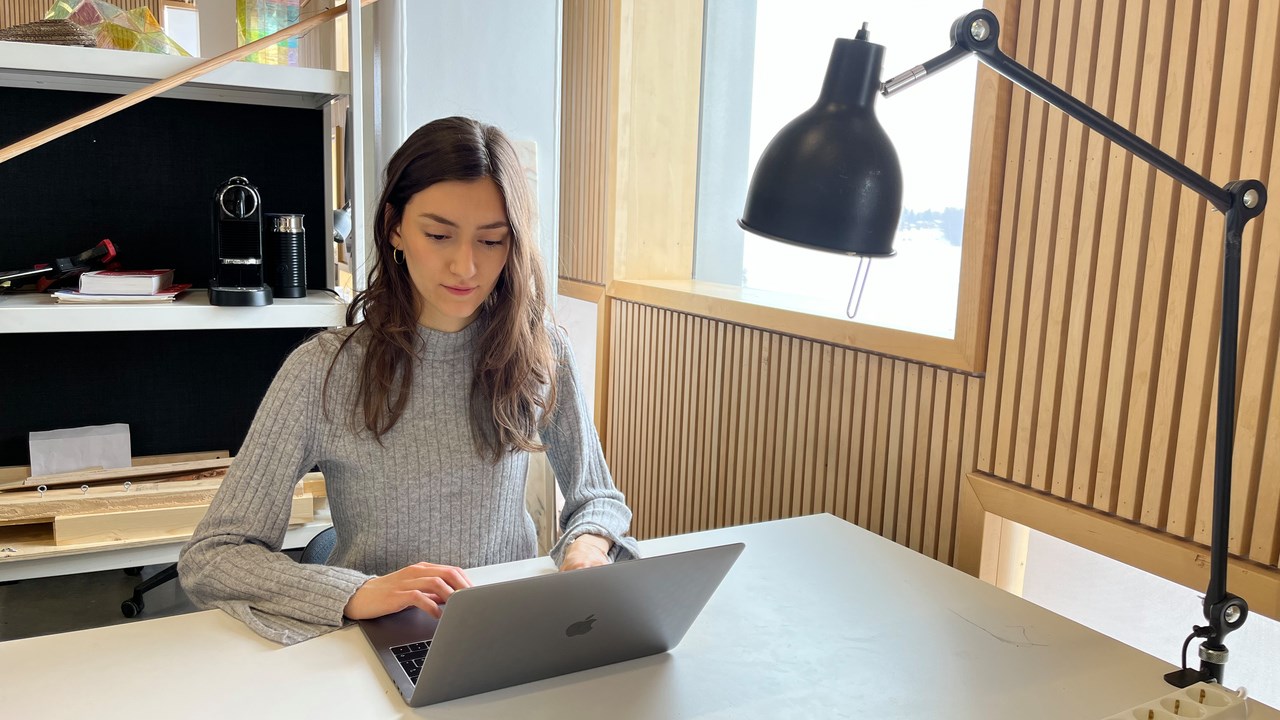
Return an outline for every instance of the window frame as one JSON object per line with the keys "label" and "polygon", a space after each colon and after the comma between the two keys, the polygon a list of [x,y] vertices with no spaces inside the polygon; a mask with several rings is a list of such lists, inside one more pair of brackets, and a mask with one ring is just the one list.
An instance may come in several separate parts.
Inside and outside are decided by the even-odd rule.
{"label": "window frame", "polygon": [[[702,72],[691,72],[678,59],[703,58],[704,2],[687,0],[656,2],[614,0],[621,10],[613,59],[616,70],[611,95],[612,116],[616,123],[611,139],[612,165],[609,276],[604,297],[662,307],[771,331],[975,374],[985,372],[1001,206],[1009,174],[1016,182],[1017,168],[1006,168],[1006,145],[1023,139],[1007,137],[1013,86],[983,65],[978,68],[954,338],[944,338],[862,323],[788,295],[693,279],[695,262],[696,198],[684,195],[697,189]],[[1017,16],[1010,0],[987,0],[984,4],[1002,19],[1002,45],[1016,41]]]}

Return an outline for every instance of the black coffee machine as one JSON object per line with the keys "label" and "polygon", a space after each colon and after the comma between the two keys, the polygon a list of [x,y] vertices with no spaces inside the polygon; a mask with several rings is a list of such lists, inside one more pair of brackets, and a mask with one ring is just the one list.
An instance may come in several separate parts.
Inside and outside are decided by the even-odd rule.
{"label": "black coffee machine", "polygon": [[264,283],[262,212],[261,197],[257,188],[242,177],[237,176],[230,179],[215,191],[212,203],[213,237],[214,258],[209,290],[209,304],[217,306],[263,306],[272,304],[272,289]]}

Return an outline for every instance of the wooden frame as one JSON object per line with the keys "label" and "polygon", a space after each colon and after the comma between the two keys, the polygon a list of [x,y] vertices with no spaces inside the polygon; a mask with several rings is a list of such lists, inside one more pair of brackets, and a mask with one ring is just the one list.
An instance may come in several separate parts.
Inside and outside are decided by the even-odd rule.
{"label": "wooden frame", "polygon": [[[1207,585],[1209,548],[1102,512],[979,472],[967,474],[961,497],[960,544],[956,567],[977,576],[990,578],[1000,561],[1001,550],[987,515],[1013,521],[1194,589],[1200,590]],[[1280,620],[1280,570],[1232,556],[1228,570],[1228,588],[1249,602],[1251,611]]]}
{"label": "wooden frame", "polygon": [[[703,2],[645,2],[615,0],[614,45],[610,116],[616,126],[611,149],[609,235],[612,239],[605,296],[650,304],[971,373],[984,372],[1004,177],[1006,139],[1012,86],[984,67],[979,68],[971,146],[967,207],[961,262],[961,276],[954,338],[941,338],[859,323],[779,294],[693,280],[696,189],[701,74],[688,71],[685,61],[697,63],[702,50]],[[1006,0],[988,0],[987,5],[1003,18],[1008,39],[1016,38],[1016,6]]]}

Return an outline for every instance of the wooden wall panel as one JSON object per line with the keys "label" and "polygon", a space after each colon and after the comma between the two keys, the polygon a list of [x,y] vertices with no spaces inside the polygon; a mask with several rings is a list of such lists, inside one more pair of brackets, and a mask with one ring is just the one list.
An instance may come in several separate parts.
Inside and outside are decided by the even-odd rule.
{"label": "wooden wall panel", "polygon": [[606,281],[607,196],[609,139],[611,28],[614,3],[600,0],[565,0],[563,4],[563,43],[562,62],[561,165],[559,273],[561,279],[603,286]]}
{"label": "wooden wall panel", "polygon": [[981,380],[957,373],[632,302],[609,299],[611,315],[610,356],[616,359],[608,380],[611,416],[606,424],[606,458],[635,515],[632,532],[643,538],[827,511],[876,531],[943,562],[953,562],[959,483],[975,459]]}
{"label": "wooden wall panel", "polygon": [[[1021,91],[1014,96],[998,263],[977,469],[1192,541],[1207,542],[1210,525],[1223,217],[1206,209],[1205,201]],[[1273,162],[1280,83],[1280,4],[1252,0],[1206,1],[1029,0],[1021,4],[1021,26],[1037,30],[1019,35],[1015,57],[1220,185],[1247,176],[1280,188],[1280,163]],[[1271,567],[1280,560],[1277,524],[1280,514],[1280,427],[1280,396],[1273,392],[1280,338],[1280,226],[1272,207],[1245,234],[1231,551]]]}

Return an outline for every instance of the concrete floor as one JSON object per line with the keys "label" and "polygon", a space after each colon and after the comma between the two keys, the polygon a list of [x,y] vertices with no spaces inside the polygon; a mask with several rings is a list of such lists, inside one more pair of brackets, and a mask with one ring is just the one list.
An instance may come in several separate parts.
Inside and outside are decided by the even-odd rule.
{"label": "concrete floor", "polygon": [[121,569],[45,578],[37,578],[0,584],[0,641],[10,640],[138,621],[191,612],[197,609],[186,596],[175,579],[145,594],[145,609],[138,617],[130,619],[124,617],[120,609],[121,602],[131,597],[135,586],[143,580],[164,569],[165,565],[142,567],[142,576],[131,576]]}

